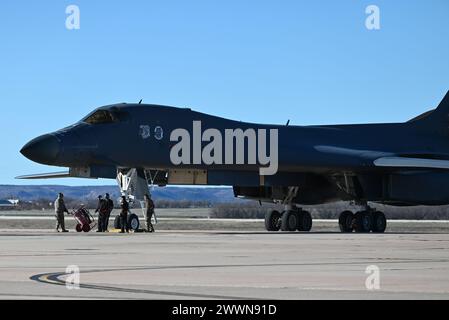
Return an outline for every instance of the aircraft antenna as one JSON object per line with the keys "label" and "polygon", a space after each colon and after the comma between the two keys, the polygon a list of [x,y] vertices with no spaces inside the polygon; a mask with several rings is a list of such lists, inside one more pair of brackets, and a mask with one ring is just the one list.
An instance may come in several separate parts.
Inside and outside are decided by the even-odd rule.
{"label": "aircraft antenna", "polygon": [[144,99],[141,99],[138,104],[141,104],[143,100]]}
{"label": "aircraft antenna", "polygon": [[290,119],[289,119],[286,124],[286,126],[289,126],[290,122]]}

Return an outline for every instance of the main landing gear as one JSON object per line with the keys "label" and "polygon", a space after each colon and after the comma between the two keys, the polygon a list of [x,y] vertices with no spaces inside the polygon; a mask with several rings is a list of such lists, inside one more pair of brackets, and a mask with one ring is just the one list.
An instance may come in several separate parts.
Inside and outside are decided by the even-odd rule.
{"label": "main landing gear", "polygon": [[369,208],[365,210],[354,213],[350,211],[344,211],[340,214],[339,219],[339,225],[341,232],[348,233],[353,231],[361,233],[367,233],[372,231],[374,233],[384,233],[387,225],[387,221],[385,216],[382,212]]}
{"label": "main landing gear", "polygon": [[268,213],[265,218],[265,226],[267,231],[297,231],[310,231],[312,227],[312,219],[311,214],[307,211],[303,210],[299,208],[294,207],[281,212],[274,210]]}
{"label": "main landing gear", "polygon": [[[376,233],[384,233],[387,225],[387,221],[384,213],[368,207],[366,209],[355,213],[348,211],[343,211],[339,217],[339,227],[342,233],[350,233],[354,231],[360,233],[367,233],[371,232]],[[265,227],[267,231],[286,231],[290,232],[297,231],[310,231],[312,227],[312,218],[310,212],[295,207],[291,207],[281,212],[274,210],[265,215]]]}

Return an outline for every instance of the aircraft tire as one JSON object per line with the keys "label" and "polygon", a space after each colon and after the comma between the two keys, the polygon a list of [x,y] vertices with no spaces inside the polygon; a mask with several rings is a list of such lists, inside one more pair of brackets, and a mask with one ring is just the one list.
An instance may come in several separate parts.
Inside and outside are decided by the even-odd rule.
{"label": "aircraft tire", "polygon": [[339,227],[341,232],[345,233],[349,233],[353,231],[353,224],[354,214],[350,211],[344,211],[340,214],[339,219]]}
{"label": "aircraft tire", "polygon": [[383,212],[377,211],[376,211],[373,216],[373,227],[372,229],[374,233],[384,233],[387,225],[387,221],[385,216]]}
{"label": "aircraft tire", "polygon": [[363,226],[363,216],[365,212],[363,211],[359,212],[357,212],[354,216],[353,223],[353,227],[354,231],[358,233],[365,232]]}
{"label": "aircraft tire", "polygon": [[265,216],[265,227],[267,231],[273,231],[271,232],[278,231],[279,231],[280,227],[280,225],[281,213],[275,210],[268,212]]}
{"label": "aircraft tire", "polygon": [[140,226],[140,222],[137,215],[135,214],[129,214],[128,217],[127,221],[128,227],[130,230],[134,230],[134,231],[138,230]]}
{"label": "aircraft tire", "polygon": [[354,220],[353,227],[354,225],[354,230],[359,233],[367,233],[371,231],[373,224],[373,216],[371,212],[365,211],[359,211],[361,212],[357,212],[354,216]]}
{"label": "aircraft tire", "polygon": [[284,211],[281,218],[281,230],[284,231],[296,231],[298,224],[298,216],[297,212],[290,210],[286,211]]}
{"label": "aircraft tire", "polygon": [[114,220],[114,228],[117,229],[121,229],[121,219],[119,215],[117,215]]}
{"label": "aircraft tire", "polygon": [[372,230],[373,226],[373,214],[372,212],[364,211],[362,214],[362,232],[368,233]]}
{"label": "aircraft tire", "polygon": [[297,214],[298,216],[298,221],[297,230],[299,231],[303,231],[307,232],[311,230],[313,224],[313,220],[311,215],[310,212],[306,211],[301,211]]}

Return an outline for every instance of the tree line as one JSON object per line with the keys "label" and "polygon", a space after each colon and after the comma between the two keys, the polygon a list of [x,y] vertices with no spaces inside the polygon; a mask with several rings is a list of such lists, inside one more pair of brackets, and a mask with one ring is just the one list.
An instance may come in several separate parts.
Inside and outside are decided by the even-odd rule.
{"label": "tree line", "polygon": [[[265,204],[262,206],[256,202],[243,202],[224,203],[213,205],[211,212],[211,217],[218,218],[260,219],[264,218],[266,213],[272,210],[284,211],[283,206],[272,204]],[[384,212],[388,219],[430,220],[449,220],[449,206],[426,206],[404,207],[396,207],[379,204],[370,204],[374,209]],[[303,209],[309,211],[314,219],[338,219],[340,213],[346,210],[350,210],[354,212],[364,209],[359,206],[351,206],[346,202],[337,202],[337,203],[312,206],[304,206]]]}
{"label": "tree line", "polygon": [[[209,208],[211,218],[246,219],[263,219],[266,213],[273,210],[283,211],[283,206],[272,204],[263,204],[262,206],[257,202],[253,201],[241,200],[224,203],[218,203],[209,201],[179,200],[155,199],[155,208]],[[396,207],[377,204],[371,206],[385,213],[388,219],[433,220],[449,220],[449,206],[427,206],[405,207]],[[313,206],[304,206],[303,209],[309,211],[315,219],[338,219],[340,213],[345,210],[360,211],[362,207],[351,206],[346,202],[336,202],[336,203]],[[10,208],[0,208],[0,210],[16,210],[20,211],[33,210],[49,210],[53,209],[54,200],[48,199],[39,199],[31,202],[19,202],[18,206]],[[65,198],[65,202],[69,210],[77,208],[83,205],[90,209],[97,208],[98,199],[86,199],[82,200],[69,198]],[[114,200],[115,208],[119,208],[121,204]]]}
{"label": "tree line", "polygon": [[[212,207],[212,202],[208,201],[178,200],[172,200],[158,199],[154,200],[156,208],[208,208]],[[38,199],[34,201],[27,201],[19,202],[18,206],[2,208],[0,210],[14,210],[18,211],[37,210],[50,210],[54,208],[54,200],[48,199]],[[83,205],[87,208],[92,209],[96,208],[98,204],[98,199],[85,199],[81,200],[65,197],[65,202],[66,206],[69,210],[78,208]],[[113,199],[115,209],[120,209],[120,203],[115,199]]]}

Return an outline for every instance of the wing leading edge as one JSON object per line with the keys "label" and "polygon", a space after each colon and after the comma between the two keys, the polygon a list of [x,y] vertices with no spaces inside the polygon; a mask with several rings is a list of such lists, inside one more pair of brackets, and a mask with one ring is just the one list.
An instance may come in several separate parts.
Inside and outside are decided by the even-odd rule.
{"label": "wing leading edge", "polygon": [[29,175],[25,175],[16,177],[16,179],[24,179],[28,180],[39,179],[45,179],[62,178],[66,178],[71,177],[70,171],[66,171],[62,172],[48,173]]}
{"label": "wing leading edge", "polygon": [[380,167],[387,167],[418,168],[441,169],[449,169],[449,160],[427,159],[420,158],[402,157],[383,157],[377,159],[373,162],[375,166]]}

